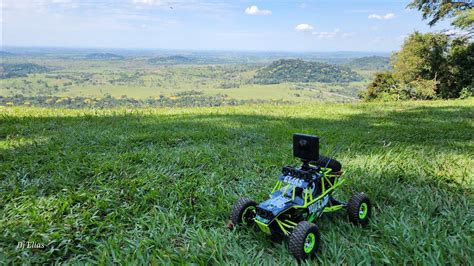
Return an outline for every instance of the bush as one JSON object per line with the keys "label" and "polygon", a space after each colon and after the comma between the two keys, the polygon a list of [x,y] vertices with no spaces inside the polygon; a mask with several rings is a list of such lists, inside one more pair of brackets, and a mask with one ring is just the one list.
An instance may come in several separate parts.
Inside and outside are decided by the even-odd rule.
{"label": "bush", "polygon": [[466,99],[470,97],[474,96],[474,88],[472,85],[471,87],[467,87],[462,89],[460,93],[460,97],[458,98],[462,99]]}
{"label": "bush", "polygon": [[436,99],[437,85],[440,83],[434,79],[430,80],[418,79],[409,83],[408,86],[413,89],[411,90],[410,91],[410,98],[415,99],[425,100],[429,100]]}
{"label": "bush", "polygon": [[[397,99],[399,94],[400,88],[400,83],[394,76],[392,72],[379,72],[375,74],[374,80],[368,85],[367,92],[359,95],[363,97],[364,100],[368,101],[377,99],[380,100],[385,99],[383,100],[393,99],[391,98]],[[396,96],[392,97],[391,95]]]}

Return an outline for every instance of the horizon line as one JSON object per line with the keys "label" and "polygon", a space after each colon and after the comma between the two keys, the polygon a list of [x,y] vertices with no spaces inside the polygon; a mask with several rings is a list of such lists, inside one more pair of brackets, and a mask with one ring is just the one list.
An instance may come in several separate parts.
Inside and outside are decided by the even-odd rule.
{"label": "horizon line", "polygon": [[249,52],[272,53],[278,53],[276,52],[285,53],[383,53],[390,54],[394,52],[393,50],[387,51],[361,50],[273,50],[251,49],[222,49],[218,48],[212,49],[202,49],[180,48],[162,48],[140,47],[110,47],[78,46],[44,46],[8,45],[4,45],[0,45],[0,50],[3,51],[10,48],[17,49],[68,49],[75,50],[73,49],[104,50],[115,50],[138,51],[176,51],[199,52]]}

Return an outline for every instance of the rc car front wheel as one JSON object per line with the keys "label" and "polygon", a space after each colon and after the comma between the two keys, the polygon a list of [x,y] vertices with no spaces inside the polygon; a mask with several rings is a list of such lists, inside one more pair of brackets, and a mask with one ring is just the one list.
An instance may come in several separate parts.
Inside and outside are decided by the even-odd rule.
{"label": "rc car front wheel", "polygon": [[256,202],[247,198],[240,198],[234,205],[231,212],[231,221],[233,225],[248,225],[253,224],[255,216],[256,216],[256,206],[257,206]]}
{"label": "rc car front wheel", "polygon": [[294,255],[294,257],[300,260],[303,260],[314,256],[319,249],[320,245],[320,231],[316,224],[311,223],[306,221],[303,221],[298,223],[291,233],[289,240],[289,248],[290,252]]}
{"label": "rc car front wheel", "polygon": [[371,201],[365,193],[357,193],[352,196],[349,201],[347,205],[347,212],[349,219],[353,224],[358,225],[366,226],[369,222],[371,215],[371,207],[372,209]]}

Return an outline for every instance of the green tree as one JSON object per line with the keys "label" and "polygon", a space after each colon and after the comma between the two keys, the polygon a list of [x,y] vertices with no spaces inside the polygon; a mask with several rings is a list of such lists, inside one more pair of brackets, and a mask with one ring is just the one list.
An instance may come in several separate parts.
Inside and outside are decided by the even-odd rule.
{"label": "green tree", "polygon": [[468,91],[472,91],[474,87],[474,43],[469,41],[467,38],[458,38],[453,40],[452,39],[450,50],[446,60],[448,60],[450,77],[448,86],[452,87],[451,92],[453,94],[448,96],[452,97],[459,97],[460,93],[464,89]]}
{"label": "green tree", "polygon": [[377,73],[372,83],[368,86],[367,91],[361,94],[361,98],[368,100],[392,100],[421,99],[426,100],[440,98],[458,98],[461,94],[465,96],[470,95],[474,88],[474,43],[467,37],[452,38],[445,34],[437,33],[424,33],[415,32],[406,39],[400,51],[393,54],[391,60],[393,71],[389,72]]}
{"label": "green tree", "polygon": [[447,59],[447,55],[449,46],[449,38],[447,35],[438,33],[424,33],[415,32],[406,39],[400,51],[393,54],[391,61],[394,71],[394,76],[405,84],[408,84],[414,81],[427,80],[433,80],[437,82],[440,93],[448,95],[450,94],[445,92],[451,89],[449,86],[445,86],[449,80]]}
{"label": "green tree", "polygon": [[462,29],[468,30],[472,34],[473,30],[474,16],[473,10],[474,4],[469,0],[461,0],[457,1],[447,0],[413,0],[408,6],[409,8],[416,9],[421,11],[424,19],[429,19],[428,25],[433,26],[439,21],[445,18],[453,18],[452,25]]}
{"label": "green tree", "polygon": [[471,8],[470,10],[463,12],[456,17],[453,21],[452,24],[457,27],[468,31],[471,36],[474,32],[474,9]]}

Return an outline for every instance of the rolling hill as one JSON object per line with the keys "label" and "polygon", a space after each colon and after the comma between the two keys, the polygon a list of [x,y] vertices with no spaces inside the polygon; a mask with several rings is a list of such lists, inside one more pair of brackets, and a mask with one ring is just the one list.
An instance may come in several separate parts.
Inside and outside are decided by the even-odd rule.
{"label": "rolling hill", "polygon": [[253,78],[253,82],[257,84],[274,84],[286,82],[321,82],[325,83],[338,82],[344,82],[359,81],[363,78],[353,71],[346,67],[340,66],[319,62],[305,61],[298,59],[280,59],[263,68],[258,70]]}
{"label": "rolling hill", "polygon": [[15,54],[8,52],[4,51],[0,51],[0,57],[15,56]]}
{"label": "rolling hill", "polygon": [[38,65],[39,64],[28,63],[24,63],[22,64],[0,64],[0,79],[12,78],[21,77],[27,77],[29,73],[30,74],[37,73],[41,73],[48,72],[50,69],[44,66]]}
{"label": "rolling hill", "polygon": [[346,63],[344,63],[344,65],[352,69],[363,70],[382,71],[391,69],[390,62],[390,58],[388,57],[376,56],[371,56],[367,57],[363,57],[351,59]]}
{"label": "rolling hill", "polygon": [[111,53],[93,53],[85,55],[85,58],[91,60],[117,60],[124,59],[124,57],[123,56]]}
{"label": "rolling hill", "polygon": [[155,57],[148,59],[148,63],[151,64],[155,65],[156,64],[185,64],[192,63],[194,60],[191,58],[179,55],[172,55],[170,56],[165,56]]}

